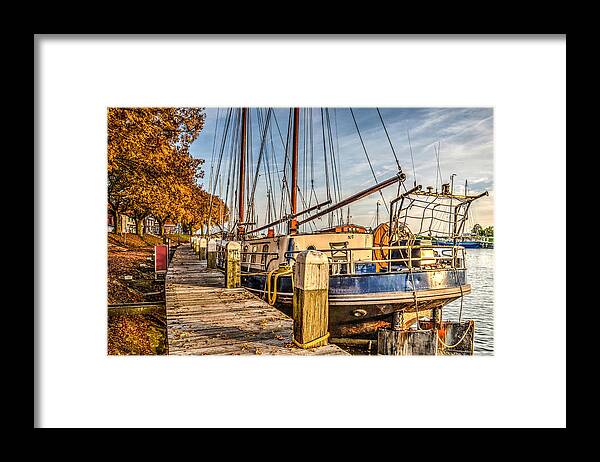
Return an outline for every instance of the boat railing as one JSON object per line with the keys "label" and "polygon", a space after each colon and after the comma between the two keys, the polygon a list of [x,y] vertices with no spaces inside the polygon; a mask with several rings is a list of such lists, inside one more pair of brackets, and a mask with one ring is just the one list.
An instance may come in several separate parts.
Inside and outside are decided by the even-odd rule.
{"label": "boat railing", "polygon": [[[280,255],[276,252],[240,251],[240,263],[242,274],[256,274],[258,272],[262,271],[266,272],[270,266],[272,262],[279,260]],[[225,268],[227,259],[226,252],[226,246],[221,244],[217,244],[216,249],[217,256],[216,261],[217,267],[221,268]]]}
{"label": "boat railing", "polygon": [[[343,250],[348,257],[344,259],[337,258],[334,260],[331,256],[333,252],[339,253],[339,249],[314,249],[329,255],[331,274],[359,274],[366,271],[357,271],[357,265],[376,265],[377,272],[390,272],[402,270],[410,271],[415,268],[421,271],[436,271],[440,269],[465,269],[465,249],[461,246],[439,245],[399,245],[395,246],[380,246],[347,248]],[[386,258],[353,259],[353,252],[370,251],[372,256],[376,253],[387,254]],[[302,251],[298,250],[286,252],[283,256],[287,259],[295,260],[295,256]],[[401,255],[393,257],[393,251],[397,251]],[[432,252],[422,252],[428,249]]]}
{"label": "boat railing", "polygon": [[[344,248],[343,253],[338,249],[333,248],[321,249],[315,249],[328,255],[331,274],[357,274],[373,272],[386,272],[409,271],[416,269],[420,271],[436,271],[442,269],[465,269],[465,250],[463,246],[440,245],[429,245],[403,245]],[[279,266],[274,264],[281,260],[280,254],[276,252],[240,251],[242,274],[255,274],[275,269]],[[226,261],[225,246],[217,246],[217,266],[224,268]],[[282,262],[292,265],[298,255],[302,250],[284,252]],[[356,252],[370,251],[371,258],[365,258],[355,259]],[[377,253],[387,256],[384,258],[374,258]]]}
{"label": "boat railing", "polygon": [[[276,252],[255,252],[248,251],[240,253],[241,257],[241,268],[242,274],[251,273],[256,273],[256,270],[266,272],[269,268],[272,262],[279,260],[279,254]],[[260,257],[260,261],[257,263],[257,257]]]}

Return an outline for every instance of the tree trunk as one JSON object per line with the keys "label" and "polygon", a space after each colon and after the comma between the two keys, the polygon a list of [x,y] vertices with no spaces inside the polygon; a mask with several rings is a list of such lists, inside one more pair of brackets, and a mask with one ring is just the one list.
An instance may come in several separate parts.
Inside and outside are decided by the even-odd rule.
{"label": "tree trunk", "polygon": [[136,224],[136,234],[141,237],[143,237],[144,233],[144,219],[141,219],[135,218]]}
{"label": "tree trunk", "polygon": [[116,233],[117,231],[117,221],[118,217],[116,212],[115,211],[111,209],[110,212],[113,218],[113,222],[114,224],[113,228],[113,233]]}
{"label": "tree trunk", "polygon": [[121,234],[123,233],[121,219],[121,215],[119,212],[115,211],[114,210],[115,218],[115,231],[117,234]]}
{"label": "tree trunk", "polygon": [[158,220],[160,229],[159,234],[160,232],[160,236],[164,236],[165,234],[164,221],[162,221]]}

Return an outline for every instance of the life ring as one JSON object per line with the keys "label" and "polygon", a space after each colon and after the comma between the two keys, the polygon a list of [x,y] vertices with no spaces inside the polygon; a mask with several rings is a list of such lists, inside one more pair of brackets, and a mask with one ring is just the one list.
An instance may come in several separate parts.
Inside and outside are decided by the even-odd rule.
{"label": "life ring", "polygon": [[[375,230],[373,234],[373,260],[385,260],[389,258],[390,250],[383,247],[398,245],[399,241],[404,240],[410,245],[414,239],[414,236],[408,227],[402,223],[395,223],[396,226],[393,229],[391,243],[390,242],[389,223],[381,223]],[[376,272],[380,272],[388,269],[388,262],[376,262]],[[404,255],[402,258],[406,258]],[[400,253],[403,254],[402,250]]]}
{"label": "life ring", "polygon": [[[375,230],[373,234],[373,260],[383,260],[388,259],[389,249],[379,248],[377,247],[385,247],[389,245],[389,232],[388,234],[389,226],[387,223],[381,223]],[[376,272],[380,272],[385,269],[386,271],[388,267],[388,262],[376,262]]]}

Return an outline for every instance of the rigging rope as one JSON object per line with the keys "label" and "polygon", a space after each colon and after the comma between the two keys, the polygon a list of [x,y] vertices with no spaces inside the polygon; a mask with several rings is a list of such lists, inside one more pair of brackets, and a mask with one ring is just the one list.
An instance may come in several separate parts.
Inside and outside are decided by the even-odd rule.
{"label": "rigging rope", "polygon": [[379,108],[375,108],[378,114],[383,127],[387,138],[393,153],[398,169],[398,171],[402,171],[399,161],[394,148],[388,132],[384,121],[380,111]]}
{"label": "rigging rope", "polygon": [[319,204],[319,202],[314,185],[314,140],[313,117],[313,110],[311,107],[309,110],[309,123],[310,145],[310,181],[311,189],[309,201],[309,207],[312,202],[312,198],[314,195],[315,203]]}
{"label": "rigging rope", "polygon": [[[372,173],[376,183],[378,182],[367,151],[364,143],[355,117],[352,108],[350,108],[350,111],[356,128],[361,142],[362,146],[370,167]],[[390,211],[389,208],[381,191],[379,189],[379,193],[382,199],[388,213],[389,215]]]}
{"label": "rigging rope", "polygon": [[[307,194],[307,180],[306,176],[307,164],[307,120],[308,112],[305,108],[303,111],[303,135],[302,139],[303,143],[303,151],[302,174],[302,188],[304,196],[308,195]],[[304,230],[306,229],[306,225],[301,225],[301,229]]]}
{"label": "rigging rope", "polygon": [[227,178],[226,197],[229,204],[230,216],[230,232],[232,232],[235,226],[237,220],[233,218],[238,216],[237,211],[238,211],[236,198],[237,194],[236,186],[232,185],[230,190],[230,188],[232,173],[238,176],[239,171],[237,165],[237,161],[239,156],[234,154],[239,150],[240,136],[241,114],[241,109],[236,109],[235,123],[233,131],[233,136],[230,145],[230,157],[229,168]]}
{"label": "rigging rope", "polygon": [[[219,120],[219,114],[220,108],[217,108],[215,128],[214,136],[213,138],[211,158],[210,164],[211,166],[209,176],[209,182],[208,191],[211,192],[212,190],[212,184],[214,177],[213,173],[214,167],[215,149],[218,130]],[[211,200],[212,202],[212,197]]]}
{"label": "rigging rope", "polygon": [[[271,150],[273,158],[273,162],[275,166],[275,172],[277,176],[277,184],[281,184],[280,170],[278,166],[277,158],[277,154],[273,140],[273,136],[272,129],[269,130],[270,136],[270,140]],[[278,191],[283,197],[283,190],[280,188],[273,189],[273,182],[270,175],[270,189],[273,195],[272,199],[273,213],[277,209],[275,208],[277,193]],[[274,111],[274,120],[278,128],[277,116]],[[278,234],[280,230],[280,225],[276,225]]]}
{"label": "rigging rope", "polygon": [[[330,149],[331,156],[332,160],[332,168],[334,183],[334,193],[337,194],[337,201],[341,201],[342,197],[341,179],[338,168],[340,164],[339,157],[337,157],[334,149],[334,145],[329,114],[329,110],[327,108],[325,111],[327,122],[328,138]],[[343,224],[343,211],[339,208],[339,225]]]}
{"label": "rigging rope", "polygon": [[[252,128],[252,111],[250,107],[247,113],[247,130],[248,136],[247,136],[245,152],[246,160],[246,171],[250,171],[250,167],[253,163],[252,148],[253,133]],[[245,204],[242,204],[247,212],[244,220],[247,222],[252,222],[253,220],[254,209],[253,204],[249,201],[250,181],[250,175],[246,174],[243,183]]]}
{"label": "rigging rope", "polygon": [[407,128],[407,133],[409,145],[410,152],[411,158],[412,167],[414,179],[414,186],[416,187],[417,184],[415,167],[414,165],[414,161],[412,149],[412,145],[411,143],[409,130]]}
{"label": "rigging rope", "polygon": [[[227,140],[227,134],[229,127],[233,110],[230,108],[227,113],[225,125],[223,133],[217,166],[215,178],[220,178],[220,172],[222,160],[225,148],[226,138]],[[210,202],[209,209],[209,218],[211,215],[213,198],[215,194],[216,188],[216,181],[215,181],[212,189]],[[219,191],[220,197],[223,191]],[[223,200],[222,196],[220,200]]]}
{"label": "rigging rope", "polygon": [[326,182],[327,200],[331,200],[330,188],[329,177],[329,169],[327,161],[326,149],[325,132],[325,125],[324,121],[323,108],[321,108],[320,111],[321,115],[322,135],[324,155],[324,159]]}
{"label": "rigging rope", "polygon": [[442,179],[443,178],[440,167],[440,143],[438,140],[438,146],[437,150],[435,150],[435,146],[434,144],[434,149],[436,153],[437,164],[436,181],[436,193],[438,190],[438,175],[439,177],[439,184],[441,189]]}
{"label": "rigging rope", "polygon": [[[378,114],[386,135],[396,162],[398,169],[399,172],[402,172],[402,170],[392,142],[390,137],[386,126],[382,116],[379,110],[379,108],[376,108]],[[399,183],[397,197],[400,193],[400,187],[403,187],[406,193],[407,189],[404,183],[404,181],[403,181]]]}
{"label": "rigging rope", "polygon": [[283,216],[286,209],[287,211],[286,197],[283,192],[287,192],[287,199],[291,202],[291,194],[287,180],[287,169],[289,153],[290,144],[292,133],[292,122],[293,110],[291,107],[289,111],[288,124],[288,131],[286,139],[285,148],[285,153],[283,165],[282,191],[282,196],[281,200],[279,216]]}
{"label": "rigging rope", "polygon": [[[323,149],[324,164],[325,168],[326,184],[327,200],[329,201],[331,200],[331,196],[329,178],[329,169],[327,159],[327,154],[325,132],[325,128],[324,115],[323,108],[320,108],[322,133]],[[331,220],[332,214],[329,214],[329,225],[331,228]],[[334,198],[335,196],[335,183],[334,181]],[[337,202],[337,196],[334,201]],[[333,176],[333,169],[332,174]]]}
{"label": "rigging rope", "polygon": [[[254,210],[254,199],[257,183],[258,185],[258,178],[262,160],[264,154],[266,141],[267,132],[269,125],[272,112],[270,108],[267,113],[265,124],[261,131],[263,133],[261,141],[261,145],[259,154],[257,162],[256,171],[254,176],[253,183],[249,199],[249,202]],[[259,126],[261,121],[259,118]]]}

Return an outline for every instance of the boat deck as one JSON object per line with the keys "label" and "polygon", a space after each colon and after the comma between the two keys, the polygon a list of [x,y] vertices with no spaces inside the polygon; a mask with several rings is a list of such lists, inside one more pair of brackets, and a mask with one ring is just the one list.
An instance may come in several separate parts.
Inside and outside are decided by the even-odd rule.
{"label": "boat deck", "polygon": [[207,269],[205,261],[200,261],[188,245],[180,245],[174,254],[166,276],[165,289],[167,320],[168,350],[170,355],[347,355],[350,354],[333,344],[313,349],[302,349],[293,345],[292,340],[293,320],[243,288],[235,289],[224,289],[224,274],[217,270]]}

